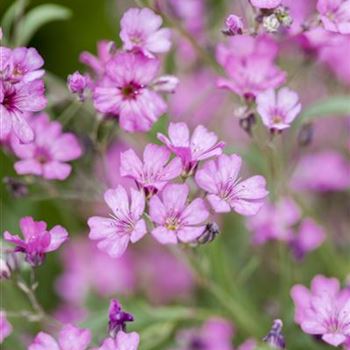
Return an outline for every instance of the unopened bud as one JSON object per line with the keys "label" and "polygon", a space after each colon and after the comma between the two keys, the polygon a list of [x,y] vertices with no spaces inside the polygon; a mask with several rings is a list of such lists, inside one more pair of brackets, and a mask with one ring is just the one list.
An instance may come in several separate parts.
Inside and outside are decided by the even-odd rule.
{"label": "unopened bud", "polygon": [[272,327],[269,333],[263,339],[263,341],[270,345],[272,347],[276,349],[285,349],[285,342],[284,337],[282,333],[283,323],[281,320],[277,319],[278,320],[274,320]]}
{"label": "unopened bud", "polygon": [[307,146],[311,144],[313,137],[313,128],[312,124],[306,124],[302,126],[298,134],[298,144],[301,146]]}
{"label": "unopened bud", "polygon": [[88,83],[88,78],[83,75],[77,71],[76,72],[70,75],[68,75],[67,82],[68,89],[69,89],[71,93],[77,94],[82,101],[84,92],[87,87]]}
{"label": "unopened bud", "polygon": [[170,75],[165,75],[160,77],[155,81],[153,85],[153,89],[156,91],[168,93],[174,93],[179,83],[179,79],[177,77]]}
{"label": "unopened bud", "polygon": [[263,26],[266,31],[269,32],[274,33],[272,32],[277,32],[280,26],[280,23],[276,15],[274,14],[273,14],[263,18]]}
{"label": "unopened bud", "polygon": [[242,129],[250,135],[252,134],[252,128],[256,123],[256,118],[254,113],[250,113],[248,116],[242,119],[240,119],[239,124]]}
{"label": "unopened bud", "polygon": [[222,31],[223,33],[224,34],[228,36],[232,36],[243,33],[243,23],[241,18],[240,17],[233,14],[229,15],[231,16],[228,16],[225,22],[226,28]]}
{"label": "unopened bud", "polygon": [[9,279],[11,276],[11,271],[9,266],[6,261],[2,258],[0,258],[0,280],[5,279]]}
{"label": "unopened bud", "polygon": [[109,326],[108,330],[111,337],[115,338],[118,332],[122,330],[123,331],[127,330],[126,329],[126,323],[134,321],[134,316],[129,313],[122,310],[122,307],[118,300],[114,299],[113,299],[110,304],[109,313]]}
{"label": "unopened bud", "polygon": [[205,244],[209,242],[212,242],[215,238],[220,232],[220,229],[218,225],[214,222],[207,224],[204,231],[201,236],[200,235],[197,239],[197,243],[200,244]]}

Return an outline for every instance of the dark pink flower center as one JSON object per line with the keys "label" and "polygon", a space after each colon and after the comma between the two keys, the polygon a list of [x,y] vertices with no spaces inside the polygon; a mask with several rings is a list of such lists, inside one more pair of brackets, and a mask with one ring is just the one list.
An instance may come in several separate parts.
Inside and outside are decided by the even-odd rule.
{"label": "dark pink flower center", "polygon": [[18,97],[16,93],[16,89],[12,86],[10,85],[6,85],[4,86],[3,95],[3,99],[1,103],[6,109],[7,110],[11,112],[18,111],[17,105],[16,107]]}
{"label": "dark pink flower center", "polygon": [[48,162],[52,159],[52,157],[48,149],[47,149],[43,147],[39,147],[35,150],[35,154],[34,157],[39,163],[44,164]]}
{"label": "dark pink flower center", "polygon": [[135,82],[131,82],[121,88],[120,89],[123,96],[126,100],[136,99],[136,98],[140,93],[143,87],[142,85]]}

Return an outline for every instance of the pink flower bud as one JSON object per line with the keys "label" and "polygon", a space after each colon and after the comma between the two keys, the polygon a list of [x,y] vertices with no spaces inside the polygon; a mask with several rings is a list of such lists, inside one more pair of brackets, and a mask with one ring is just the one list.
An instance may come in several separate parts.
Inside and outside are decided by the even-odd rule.
{"label": "pink flower bud", "polygon": [[222,32],[226,35],[233,36],[233,35],[242,34],[243,30],[243,23],[241,18],[240,17],[233,14],[232,14],[228,16],[225,22],[227,28]]}

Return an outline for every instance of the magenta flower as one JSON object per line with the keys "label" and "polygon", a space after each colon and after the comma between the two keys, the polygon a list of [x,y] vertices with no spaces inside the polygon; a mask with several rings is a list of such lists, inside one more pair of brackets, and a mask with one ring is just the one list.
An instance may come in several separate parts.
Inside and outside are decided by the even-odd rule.
{"label": "magenta flower", "polygon": [[10,323],[8,321],[6,317],[6,313],[4,311],[0,311],[0,344],[2,344],[5,338],[9,336],[10,335],[12,331],[12,327]]}
{"label": "magenta flower", "polygon": [[109,333],[111,337],[115,338],[116,335],[121,331],[125,331],[126,329],[126,323],[134,321],[134,319],[133,315],[129,313],[122,310],[122,306],[121,305],[117,299],[113,299],[110,304],[109,313]]}
{"label": "magenta flower", "polygon": [[151,90],[150,85],[155,78],[159,67],[159,61],[156,59],[151,59],[146,57],[141,54],[127,53],[118,53],[107,65],[107,71],[104,79],[98,82],[94,92],[93,99],[95,108],[100,112],[119,116],[119,121],[122,128],[127,131],[132,132],[140,131],[145,132],[150,130],[154,122],[166,111],[167,107],[163,99],[155,92]]}
{"label": "magenta flower", "polygon": [[229,57],[223,66],[231,79],[219,78],[218,83],[218,87],[230,90],[240,96],[247,98],[253,98],[266,90],[276,88],[282,84],[283,84],[286,78],[286,73],[281,70],[271,62],[270,57],[258,56],[252,55],[243,60],[238,57]]}
{"label": "magenta flower", "polygon": [[138,187],[144,190],[146,197],[151,196],[161,190],[167,183],[169,181],[179,176],[182,171],[181,161],[179,158],[175,158],[170,161],[169,160],[171,153],[166,147],[153,144],[148,144],[145,148],[143,156],[143,163],[132,149],[121,153],[120,157],[121,161],[120,168],[120,172],[121,176],[126,176],[136,181]]}
{"label": "magenta flower", "polygon": [[336,347],[345,343],[350,335],[350,293],[348,289],[340,290],[339,281],[333,278],[329,279],[321,276],[317,276],[312,280],[311,291],[301,285],[296,285],[291,289],[291,294],[296,307],[295,321],[299,324],[304,332],[308,334],[317,335],[321,336],[323,341]]}
{"label": "magenta flower", "polygon": [[320,14],[320,18],[322,22],[325,29],[329,31],[344,34],[350,34],[350,0],[318,0],[317,5],[317,9]]}
{"label": "magenta flower", "polygon": [[202,234],[205,228],[203,222],[208,218],[209,214],[202,199],[198,198],[194,200],[187,206],[186,203],[189,193],[189,187],[185,184],[170,184],[164,188],[161,194],[161,198],[156,195],[151,198],[150,203],[150,215],[152,220],[157,226],[152,230],[152,234],[161,244],[175,244],[179,242],[189,243],[193,241]]}
{"label": "magenta flower", "polygon": [[20,228],[24,237],[23,241],[19,236],[10,234],[7,230],[4,233],[4,239],[7,241],[16,245],[15,252],[21,252],[25,254],[26,261],[33,266],[41,265],[44,260],[46,253],[56,250],[68,239],[68,233],[62,226],[58,225],[55,226],[50,230],[48,232],[46,223],[42,221],[34,221],[32,217],[23,217],[20,221]]}
{"label": "magenta flower", "polygon": [[110,338],[105,339],[103,343],[100,348],[94,349],[97,350],[137,350],[140,341],[140,337],[139,336],[136,332],[126,333],[122,331],[119,331],[116,337],[116,339]]}
{"label": "magenta flower", "polygon": [[251,4],[255,7],[263,9],[272,9],[278,7],[282,2],[282,0],[250,0]]}
{"label": "magenta flower", "polygon": [[242,161],[240,157],[236,155],[220,155],[216,161],[212,160],[205,163],[202,169],[198,170],[195,179],[199,187],[208,192],[207,199],[216,213],[228,212],[232,209],[238,213],[246,216],[255,215],[263,205],[264,199],[268,194],[264,177],[260,176],[253,176],[241,182],[238,176],[241,166]]}
{"label": "magenta flower", "polygon": [[34,132],[35,136],[35,140],[29,144],[22,144],[13,137],[11,145],[14,152],[21,160],[17,161],[14,166],[17,173],[21,175],[30,174],[43,177],[48,180],[64,180],[70,175],[72,167],[67,162],[76,159],[81,156],[82,150],[76,137],[70,133],[62,133],[62,128],[59,122],[55,121],[50,121],[46,114],[42,114],[29,119],[29,124]]}
{"label": "magenta flower", "polygon": [[123,186],[119,185],[116,189],[110,189],[106,191],[104,197],[105,201],[112,211],[110,218],[96,216],[89,218],[88,223],[90,229],[89,238],[93,240],[99,240],[98,248],[107,253],[112,257],[120,257],[125,251],[130,241],[134,243],[141,239],[147,232],[146,223],[141,217],[145,208],[145,198],[143,193],[135,190],[131,188],[131,202],[130,204],[128,194]]}
{"label": "magenta flower", "polygon": [[13,84],[9,82],[0,81],[0,123],[1,125],[0,136],[8,134],[12,130],[21,142],[26,143],[33,141],[34,137],[34,133],[23,116],[23,112],[38,112],[45,108],[47,102],[44,96],[44,84],[42,80],[35,80],[26,83],[24,82]]}
{"label": "magenta flower", "polygon": [[183,168],[186,173],[191,173],[196,167],[199,161],[222,154],[224,146],[224,142],[217,142],[218,138],[213,132],[209,132],[204,126],[198,125],[195,129],[191,137],[188,126],[185,123],[181,122],[179,123],[170,123],[168,131],[169,138],[159,132],[157,135],[158,139],[161,141],[182,160]]}
{"label": "magenta flower", "polygon": [[28,348],[28,350],[86,350],[91,340],[91,332],[87,329],[81,329],[69,324],[63,326],[59,334],[57,342],[51,335],[44,332],[40,332],[35,338],[32,344]]}
{"label": "magenta flower", "polygon": [[171,33],[170,29],[164,28],[160,29],[163,21],[161,16],[157,15],[151,10],[147,8],[130,8],[123,16],[120,23],[121,27],[120,37],[123,43],[123,48],[126,50],[140,51],[147,56],[153,57],[153,53],[163,53],[169,51],[171,44],[170,39]]}
{"label": "magenta flower", "polygon": [[301,110],[301,105],[299,102],[299,97],[297,93],[285,87],[281,89],[277,92],[271,89],[258,95],[256,100],[257,104],[257,110],[260,115],[265,126],[266,126],[272,130],[282,130],[290,127],[291,122],[297,117]]}

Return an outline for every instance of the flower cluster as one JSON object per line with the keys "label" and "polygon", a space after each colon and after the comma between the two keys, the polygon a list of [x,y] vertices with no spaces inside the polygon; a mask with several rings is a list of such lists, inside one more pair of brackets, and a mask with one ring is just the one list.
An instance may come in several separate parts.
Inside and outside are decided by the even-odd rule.
{"label": "flower cluster", "polygon": [[[98,247],[113,257],[118,257],[122,255],[130,242],[134,243],[141,239],[148,231],[162,244],[195,243],[198,238],[204,234],[207,228],[206,223],[210,214],[205,201],[198,193],[202,188],[205,192],[205,197],[215,213],[229,212],[233,210],[242,215],[255,215],[263,204],[264,198],[268,195],[265,179],[261,176],[254,176],[243,181],[238,177],[241,166],[241,158],[237,155],[223,155],[224,142],[217,142],[217,136],[201,125],[197,126],[191,137],[186,123],[170,123],[168,137],[158,133],[158,137],[166,146],[150,144],[145,147],[143,163],[132,149],[126,151],[121,154],[120,174],[134,180],[138,190],[131,188],[129,197],[127,190],[121,184],[115,189],[109,189],[105,194],[105,201],[113,212],[110,218],[96,216],[89,218],[88,223],[90,230],[89,239],[99,240]],[[193,176],[198,187],[197,192],[190,196],[190,186],[185,183],[170,183],[180,176],[186,181]],[[213,157],[217,159],[206,161],[201,168],[199,162]],[[147,229],[146,220],[150,223],[151,227]],[[175,155],[173,159],[169,161],[171,154]],[[148,209],[145,213],[146,201]]]}
{"label": "flower cluster", "polygon": [[111,116],[118,119],[121,128],[129,132],[148,132],[152,126],[167,110],[167,106],[160,92],[173,93],[178,83],[178,79],[173,76],[164,76],[158,77],[160,66],[160,59],[155,55],[165,53],[170,50],[171,44],[170,39],[171,33],[170,29],[161,28],[162,18],[149,9],[130,8],[123,16],[120,22],[121,29],[120,38],[123,44],[123,49],[116,49],[113,43],[104,41],[100,42],[98,46],[98,58],[86,52],[81,54],[80,60],[91,68],[92,74],[84,76],[77,72],[68,77],[68,86],[71,92],[76,93],[81,97],[87,87],[91,91],[93,103],[97,111],[107,116]]}

